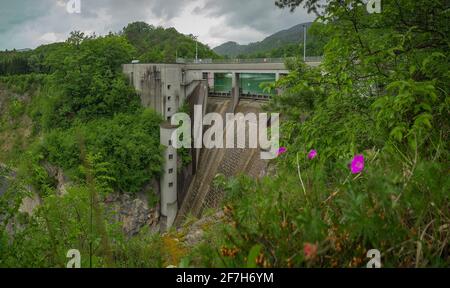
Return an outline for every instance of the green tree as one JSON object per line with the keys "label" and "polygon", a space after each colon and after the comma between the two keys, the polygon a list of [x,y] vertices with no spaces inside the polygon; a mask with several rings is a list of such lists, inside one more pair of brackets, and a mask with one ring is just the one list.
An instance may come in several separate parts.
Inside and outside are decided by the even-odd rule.
{"label": "green tree", "polygon": [[53,75],[54,83],[53,92],[48,97],[48,105],[51,105],[51,119],[47,123],[51,126],[45,128],[62,127],[67,127],[77,119],[86,121],[101,117],[110,117],[116,113],[136,110],[139,104],[139,99],[122,74],[121,69],[121,64],[129,62],[135,50],[123,37],[111,35],[97,38],[85,38],[81,35],[74,34],[65,45],[61,46],[59,51],[51,57],[52,65],[55,69]]}
{"label": "green tree", "polygon": [[[196,41],[191,35],[189,36],[181,34],[174,28],[165,29],[162,27],[155,27],[144,22],[134,22],[125,27],[122,32],[124,36],[137,50],[138,59],[144,62],[159,62],[174,63],[176,56],[180,57],[193,59],[195,57]],[[199,58],[217,58],[218,56],[207,46],[201,43],[198,43],[198,54]]]}

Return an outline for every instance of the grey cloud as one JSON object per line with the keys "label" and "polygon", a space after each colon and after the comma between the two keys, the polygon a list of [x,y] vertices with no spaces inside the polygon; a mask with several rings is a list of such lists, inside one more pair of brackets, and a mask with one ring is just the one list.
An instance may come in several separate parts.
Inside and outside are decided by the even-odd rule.
{"label": "grey cloud", "polygon": [[104,23],[104,26],[107,27],[108,31],[118,31],[130,22],[140,20],[144,21],[150,18],[157,19],[158,22],[165,21],[169,21],[180,14],[186,5],[193,0],[184,1],[182,0],[82,0],[82,12],[80,16],[87,19],[97,18],[103,15],[109,16],[110,20],[108,23]]}
{"label": "grey cloud", "polygon": [[221,41],[217,43],[216,42],[214,47],[229,41],[234,41],[241,44],[247,44],[251,42],[261,41],[264,37],[264,33],[259,32],[254,30],[250,28],[239,29],[235,29],[221,25],[217,25],[210,27],[209,34],[212,38],[221,39]]}
{"label": "grey cloud", "polygon": [[179,15],[186,5],[195,0],[127,0],[81,0],[83,3],[82,15],[86,17],[91,17],[100,11],[105,11],[110,15],[114,17],[122,17],[127,14],[127,18],[139,18],[151,15],[165,20],[169,20]]}
{"label": "grey cloud", "polygon": [[42,36],[49,33],[62,34],[67,35],[72,30],[91,31],[100,34],[119,31],[131,21],[151,21],[155,19],[156,24],[167,21],[178,15],[191,0],[186,1],[176,0],[81,0],[81,14],[69,14],[65,6],[69,0],[0,0],[0,49],[8,49],[29,47],[33,48],[41,43]]}
{"label": "grey cloud", "polygon": [[[34,48],[39,45],[55,39],[62,40],[73,30],[89,31],[99,34],[119,31],[130,22],[137,21],[146,21],[155,25],[170,25],[177,19],[177,25],[187,25],[195,28],[192,23],[200,25],[206,21],[212,26],[209,35],[204,35],[204,37],[214,42],[231,40],[245,42],[258,40],[261,36],[313,19],[300,9],[293,14],[285,10],[281,10],[275,7],[274,0],[81,0],[81,14],[69,14],[64,7],[68,0],[0,0],[0,50],[16,48]],[[184,32],[196,34],[196,30]],[[223,16],[224,22],[218,19]],[[185,16],[186,12],[193,16]],[[181,18],[175,18],[182,15],[185,15]],[[189,6],[191,10],[185,10]]]}
{"label": "grey cloud", "polygon": [[7,0],[0,0],[0,33],[3,33],[14,28],[14,27],[35,19],[36,19],[45,14],[47,10],[51,7],[53,0],[43,0],[39,1],[31,0],[17,0],[13,1]]}
{"label": "grey cloud", "polygon": [[247,26],[263,33],[271,33],[288,28],[297,24],[314,20],[315,16],[311,14],[307,14],[303,9],[298,9],[292,13],[289,10],[276,8],[274,0],[230,0],[224,1],[206,0],[204,7],[198,7],[193,11],[198,14],[205,14],[214,17],[224,16],[227,24],[233,27]]}

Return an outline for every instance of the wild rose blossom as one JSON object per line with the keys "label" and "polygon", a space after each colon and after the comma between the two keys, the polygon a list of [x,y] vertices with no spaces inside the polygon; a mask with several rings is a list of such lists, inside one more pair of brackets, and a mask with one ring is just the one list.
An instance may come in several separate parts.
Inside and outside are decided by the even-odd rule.
{"label": "wild rose blossom", "polygon": [[312,150],[308,153],[308,157],[310,160],[314,159],[317,155],[318,154],[316,150],[312,149],[314,150]]}
{"label": "wild rose blossom", "polygon": [[305,243],[303,251],[305,256],[305,259],[309,260],[313,259],[317,257],[318,249],[318,244]]}
{"label": "wild rose blossom", "polygon": [[285,147],[280,147],[278,150],[277,155],[279,156],[287,152],[287,148]]}
{"label": "wild rose blossom", "polygon": [[360,173],[364,170],[365,164],[364,160],[365,160],[363,155],[361,154],[355,156],[354,157],[351,163],[350,164],[350,169],[352,174],[356,174]]}

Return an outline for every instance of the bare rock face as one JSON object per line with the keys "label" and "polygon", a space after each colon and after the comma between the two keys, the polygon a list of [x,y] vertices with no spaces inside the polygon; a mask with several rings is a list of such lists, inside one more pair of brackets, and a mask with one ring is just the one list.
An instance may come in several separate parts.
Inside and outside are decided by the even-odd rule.
{"label": "bare rock face", "polygon": [[155,232],[159,231],[159,211],[158,207],[148,207],[148,201],[144,199],[146,195],[136,195],[121,193],[114,193],[106,196],[105,202],[107,209],[112,220],[121,222],[124,233],[128,236],[132,236],[138,234],[141,229],[145,227],[149,227],[151,231]]}
{"label": "bare rock face", "polygon": [[5,175],[3,175],[4,173],[7,174],[6,171],[8,171],[7,167],[1,163],[0,164],[0,196],[2,196],[8,189],[9,184],[8,181],[8,177]]}
{"label": "bare rock face", "polygon": [[23,213],[27,213],[28,215],[32,216],[34,211],[37,207],[41,205],[41,200],[38,194],[34,193],[33,192],[32,196],[29,196],[22,199],[22,202],[19,208],[19,212]]}
{"label": "bare rock face", "polygon": [[[23,198],[21,204],[19,208],[19,212],[28,214],[28,215],[32,216],[35,209],[41,204],[41,200],[38,194],[32,191],[32,187],[26,187],[31,194],[31,195]],[[8,190],[10,181],[14,181],[16,177],[16,171],[10,171],[6,165],[0,163],[0,172],[4,172],[0,174],[0,198]],[[6,176],[2,176],[2,174],[7,174]]]}
{"label": "bare rock face", "polygon": [[65,176],[62,168],[54,166],[48,163],[44,163],[44,165],[43,165],[46,170],[48,174],[48,175],[56,180],[57,190],[57,195],[59,196],[63,196],[67,194],[67,187],[71,184],[68,178]]}
{"label": "bare rock face", "polygon": [[[124,233],[128,236],[133,236],[139,233],[142,228],[147,227],[153,232],[159,232],[160,226],[159,204],[155,203],[154,207],[149,207],[149,199],[147,195],[154,193],[155,199],[159,199],[159,183],[155,180],[151,180],[146,186],[141,193],[132,194],[130,193],[120,193],[116,192],[109,195],[104,199],[107,217],[111,220],[121,222]],[[55,180],[56,188],[56,192],[58,196],[63,197],[67,194],[67,187],[71,185],[70,181],[64,174],[62,168],[52,165],[49,163],[44,163],[43,165],[49,176]],[[31,216],[36,208],[41,205],[41,199],[36,193],[32,193],[32,195],[23,199],[19,211],[23,213],[27,213]],[[0,181],[0,196],[8,188],[3,177]]]}

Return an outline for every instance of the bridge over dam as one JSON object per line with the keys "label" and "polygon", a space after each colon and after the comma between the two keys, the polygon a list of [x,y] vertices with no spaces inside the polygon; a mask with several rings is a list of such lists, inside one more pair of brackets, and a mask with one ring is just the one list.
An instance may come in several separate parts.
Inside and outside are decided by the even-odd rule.
{"label": "bridge over dam", "polygon": [[[213,185],[214,178],[219,173],[229,177],[244,173],[256,178],[260,176],[267,166],[267,160],[260,160],[260,148],[236,148],[232,149],[218,148],[209,149],[205,148],[191,148],[189,152],[192,158],[192,163],[180,171],[181,163],[177,150],[173,146],[171,135],[178,127],[171,124],[172,117],[182,106],[188,109],[193,117],[194,105],[202,105],[202,116],[211,112],[217,113],[223,116],[227,113],[260,113],[262,104],[272,96],[260,90],[258,82],[268,81],[275,81],[289,72],[282,61],[260,61],[240,63],[216,63],[138,64],[123,64],[123,71],[140,96],[142,105],[153,109],[160,113],[165,121],[160,126],[160,141],[164,148],[163,155],[164,160],[163,171],[159,180],[160,184],[160,198],[162,227],[167,228],[181,224],[186,215],[193,215],[199,218],[206,208],[217,208],[223,197],[223,192]],[[192,124],[192,137],[202,137],[207,128],[203,126],[197,128]],[[315,66],[320,62],[306,62],[310,65]],[[247,129],[256,123],[247,122]],[[228,127],[223,127],[225,132]],[[195,117],[192,122],[196,121]]]}

